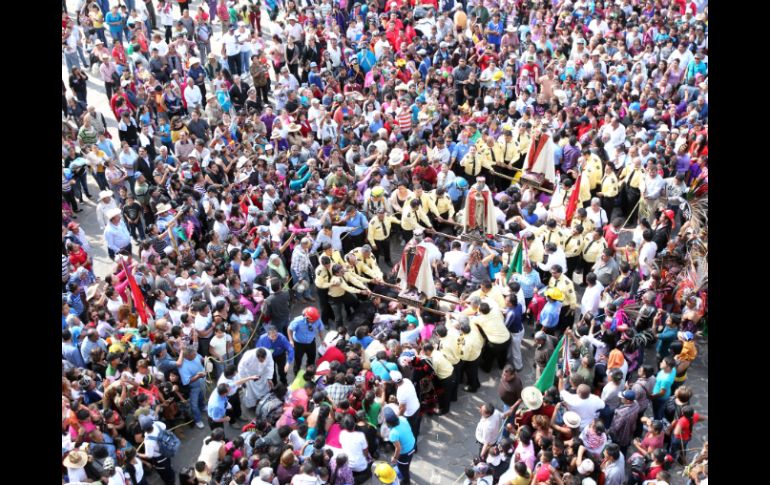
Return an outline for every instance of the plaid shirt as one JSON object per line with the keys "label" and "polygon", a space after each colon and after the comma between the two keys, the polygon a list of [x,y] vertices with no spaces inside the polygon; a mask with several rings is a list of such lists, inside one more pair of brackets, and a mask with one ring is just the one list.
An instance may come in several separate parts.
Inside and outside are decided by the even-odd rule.
{"label": "plaid shirt", "polygon": [[325,390],[329,398],[332,402],[335,407],[338,407],[340,403],[347,399],[348,394],[354,389],[354,385],[347,385],[335,383],[326,388]]}
{"label": "plaid shirt", "polygon": [[306,272],[313,272],[312,264],[309,257],[308,253],[299,244],[294,250],[292,254],[291,263],[291,270],[294,271],[298,276]]}

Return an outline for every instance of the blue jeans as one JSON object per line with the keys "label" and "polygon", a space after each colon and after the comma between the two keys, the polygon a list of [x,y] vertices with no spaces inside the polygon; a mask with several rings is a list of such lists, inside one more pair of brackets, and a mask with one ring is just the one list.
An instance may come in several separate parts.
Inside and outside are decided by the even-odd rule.
{"label": "blue jeans", "polygon": [[73,67],[80,67],[80,61],[77,52],[71,53],[65,53],[64,54],[66,66],[67,66],[67,70],[71,72]]}
{"label": "blue jeans", "polygon": [[687,457],[686,455],[687,447],[689,441],[684,441],[676,437],[672,437],[669,448],[669,452],[673,458],[675,464],[680,454],[684,454],[685,461]]}
{"label": "blue jeans", "polygon": [[116,30],[110,29],[110,31],[113,44],[113,45],[117,42],[123,43],[123,29],[121,28],[119,29],[114,29]]}
{"label": "blue jeans", "polygon": [[205,382],[202,378],[190,384],[190,393],[189,400],[194,421],[196,422],[202,422],[202,413],[207,411],[205,401],[205,392],[204,388]]}
{"label": "blue jeans", "polygon": [[241,71],[245,74],[249,72],[250,60],[251,53],[250,51],[248,52],[242,52],[240,53],[241,59]]}

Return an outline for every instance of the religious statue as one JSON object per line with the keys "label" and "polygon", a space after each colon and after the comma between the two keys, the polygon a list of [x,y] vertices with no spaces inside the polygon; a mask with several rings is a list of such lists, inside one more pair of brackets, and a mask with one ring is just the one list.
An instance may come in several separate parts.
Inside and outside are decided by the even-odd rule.
{"label": "religious statue", "polygon": [[471,188],[467,195],[464,207],[462,221],[464,233],[475,232],[484,237],[487,235],[493,235],[497,233],[497,224],[492,195],[489,189],[486,185],[484,177],[476,177],[476,183]]}

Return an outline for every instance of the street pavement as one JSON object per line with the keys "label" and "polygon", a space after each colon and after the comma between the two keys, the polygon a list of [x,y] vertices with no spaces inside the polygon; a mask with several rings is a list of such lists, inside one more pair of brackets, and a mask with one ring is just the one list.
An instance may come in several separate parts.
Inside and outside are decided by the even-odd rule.
{"label": "street pavement", "polygon": [[[447,484],[462,483],[464,468],[470,464],[479,451],[474,436],[479,417],[479,406],[486,402],[501,407],[496,391],[501,371],[495,369],[489,374],[479,371],[479,377],[483,387],[473,394],[460,391],[458,401],[453,403],[449,415],[423,418],[418,445],[419,453],[415,455],[411,466],[413,481],[417,484]],[[109,259],[95,213],[96,195],[99,191],[92,177],[88,178],[89,191],[93,197],[82,204],[83,212],[77,214],[77,220],[86,234],[93,249],[94,269],[96,275],[102,278],[110,273],[114,265]],[[697,337],[699,355],[689,371],[687,384],[694,389],[693,404],[698,412],[708,415],[708,347],[706,338]],[[204,430],[185,426],[179,429],[183,444],[173,461],[175,470],[195,464],[204,439],[211,433],[207,424]],[[105,116],[113,140],[118,140],[117,123],[110,109],[101,80],[89,72],[88,91],[88,103]],[[535,383],[533,364],[533,331],[528,327],[523,344],[523,352],[525,363],[521,376],[525,386]],[[688,457],[688,462],[708,438],[708,420],[696,426]],[[680,476],[681,466],[675,466],[671,485],[683,485],[687,481]],[[217,26],[212,41],[213,52],[218,52],[221,45],[221,31]],[[150,485],[162,485],[156,473],[149,477]],[[299,315],[304,307],[295,305],[292,309],[292,317]],[[69,12],[74,12],[77,0],[67,0]],[[68,75],[62,56],[62,75],[66,85]],[[233,437],[237,431],[229,426],[225,429],[228,437]],[[648,351],[648,364],[654,364],[654,352]],[[191,13],[195,12],[201,1],[193,0]],[[262,15],[263,28],[270,22],[268,15]],[[579,299],[583,290],[576,286]],[[393,254],[397,257],[401,250],[400,246]],[[243,416],[249,418],[254,417],[247,412]],[[249,76],[245,76],[245,81],[250,82]],[[110,4],[117,4],[117,0],[112,0]]]}

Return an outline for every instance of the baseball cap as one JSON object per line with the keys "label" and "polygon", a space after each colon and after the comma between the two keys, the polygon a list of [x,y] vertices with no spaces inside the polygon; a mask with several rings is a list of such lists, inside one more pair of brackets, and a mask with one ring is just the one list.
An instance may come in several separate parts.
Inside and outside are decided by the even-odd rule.
{"label": "baseball cap", "polygon": [[391,380],[397,383],[402,381],[404,379],[403,378],[402,374],[398,371],[390,371],[389,375],[390,375]]}
{"label": "baseball cap", "polygon": [[626,390],[626,391],[619,393],[619,397],[626,399],[630,401],[635,401],[636,399],[636,392],[632,390]]}

